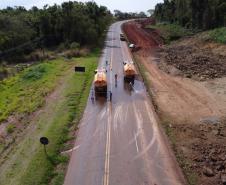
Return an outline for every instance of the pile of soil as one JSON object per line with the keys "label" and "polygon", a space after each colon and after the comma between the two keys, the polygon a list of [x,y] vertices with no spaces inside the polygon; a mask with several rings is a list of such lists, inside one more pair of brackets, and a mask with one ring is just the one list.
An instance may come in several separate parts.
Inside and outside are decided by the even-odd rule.
{"label": "pile of soil", "polygon": [[182,39],[167,47],[162,47],[163,43],[163,39],[160,35],[158,30],[151,29],[147,29],[146,26],[154,23],[155,21],[152,19],[145,19],[147,20],[132,21],[123,25],[123,29],[127,36],[130,42],[136,44],[142,50],[139,50],[139,54],[143,56],[148,56],[155,49],[160,49],[160,55],[161,63],[159,63],[159,67],[166,72],[170,73],[170,70],[162,66],[168,65],[170,69],[172,67],[179,71],[176,73],[185,77],[190,78],[201,81],[218,78],[225,77],[226,75],[226,55],[214,51],[213,48],[217,48],[219,46],[207,47],[202,47],[208,45],[205,41],[201,41],[199,37],[194,37]]}
{"label": "pile of soil", "polygon": [[[188,168],[190,168],[189,171],[198,176],[198,184],[206,184],[204,185],[213,184],[226,184],[226,124],[226,119],[223,120],[216,123],[208,122],[204,122],[200,124],[192,125],[182,124],[184,125],[172,125],[172,131],[171,135],[177,139],[177,143],[175,143],[178,153],[182,153],[188,163],[185,166]],[[180,132],[177,131],[180,130]]]}
{"label": "pile of soil", "polygon": [[219,55],[214,53],[209,49],[207,48],[203,49],[197,48],[197,46],[177,44],[166,48],[161,52],[162,63],[163,62],[174,67],[178,70],[180,70],[182,75],[188,78],[192,78],[198,80],[205,80],[218,78],[225,77],[226,75],[226,60],[225,56]]}

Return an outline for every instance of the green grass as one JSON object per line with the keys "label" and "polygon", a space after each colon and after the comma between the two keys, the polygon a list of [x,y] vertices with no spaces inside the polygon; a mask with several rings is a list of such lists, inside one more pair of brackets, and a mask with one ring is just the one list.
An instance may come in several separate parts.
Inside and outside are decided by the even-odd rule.
{"label": "green grass", "polygon": [[219,43],[226,44],[226,27],[221,27],[223,28],[218,28],[207,32],[209,36],[210,39],[214,41]]}
{"label": "green grass", "polygon": [[53,90],[56,84],[56,80],[58,79],[58,76],[63,74],[63,72],[67,70],[69,66],[66,65],[66,63],[59,59],[60,60],[55,60],[51,62],[44,62],[26,69],[22,72],[13,77],[11,77],[0,82],[0,122],[5,120],[11,115],[15,113],[30,113],[35,111],[35,110],[43,105],[46,95]]}
{"label": "green grass", "polygon": [[163,23],[159,23],[155,25],[150,25],[146,27],[159,30],[161,35],[163,38],[165,43],[168,44],[172,41],[173,41],[185,36],[191,35],[193,33],[190,30],[186,29],[181,26],[176,24]]}
{"label": "green grass", "polygon": [[15,129],[15,125],[13,124],[8,124],[6,130],[8,134],[13,133]]}
{"label": "green grass", "polygon": [[[68,161],[68,157],[63,156],[59,153],[64,147],[64,143],[70,139],[69,134],[70,127],[75,127],[79,121],[85,108],[91,85],[93,77],[93,72],[96,67],[99,53],[82,58],[78,58],[74,59],[77,65],[81,65],[86,67],[86,73],[75,73],[72,70],[64,82],[65,86],[61,95],[57,101],[52,102],[47,113],[42,113],[36,123],[36,129],[29,133],[24,140],[15,150],[16,152],[9,156],[12,160],[8,165],[8,167],[4,173],[0,172],[0,184],[26,185],[63,184],[65,169]],[[44,136],[48,137],[50,142],[47,148],[48,157],[46,157],[43,151],[43,148],[39,142],[40,136]],[[32,74],[37,72],[31,71],[32,77],[25,77],[27,83],[30,84],[30,81],[46,78],[42,74]],[[50,64],[47,64],[46,70],[52,70],[47,66]]]}

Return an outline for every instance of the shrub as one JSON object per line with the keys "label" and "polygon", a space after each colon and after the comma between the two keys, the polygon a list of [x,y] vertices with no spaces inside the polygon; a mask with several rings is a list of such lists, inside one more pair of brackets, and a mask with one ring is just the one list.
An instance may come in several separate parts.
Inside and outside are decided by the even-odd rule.
{"label": "shrub", "polygon": [[46,73],[46,69],[45,66],[41,65],[38,65],[30,69],[23,75],[23,79],[26,80],[31,80],[35,81],[33,80],[37,80],[41,78],[42,78],[42,76]]}
{"label": "shrub", "polygon": [[8,134],[13,133],[15,129],[15,126],[14,125],[10,123],[11,124],[7,125],[6,130]]}
{"label": "shrub", "polygon": [[226,44],[226,27],[221,27],[223,28],[218,28],[213,30],[209,32],[210,39],[215,41],[219,43]]}
{"label": "shrub", "polygon": [[193,33],[190,30],[186,29],[181,26],[176,24],[171,24],[167,23],[163,22],[165,23],[160,23],[156,25],[153,26],[153,25],[148,26],[148,28],[151,28],[160,30],[160,32],[162,36],[164,39],[165,43],[169,44],[170,42],[178,39],[184,36],[190,35]]}
{"label": "shrub", "polygon": [[78,57],[79,55],[79,51],[77,50],[68,50],[64,52],[63,55],[63,56],[67,58]]}
{"label": "shrub", "polygon": [[80,48],[80,44],[76,42],[72,42],[70,45],[70,49],[79,49]]}

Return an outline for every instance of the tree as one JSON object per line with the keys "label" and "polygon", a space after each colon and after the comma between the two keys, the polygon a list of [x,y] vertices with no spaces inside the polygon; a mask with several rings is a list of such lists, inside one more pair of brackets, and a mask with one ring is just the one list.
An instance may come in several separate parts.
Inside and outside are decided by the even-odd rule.
{"label": "tree", "polygon": [[164,0],[164,3],[158,3],[155,8],[154,15],[157,19],[161,21],[165,21],[179,24],[186,27],[190,27],[195,28],[202,29],[206,30],[207,29],[223,26],[225,26],[226,20],[226,4],[225,0]]}
{"label": "tree", "polygon": [[[50,6],[46,5],[41,9],[34,7],[27,11],[24,7],[17,7],[13,8],[9,7],[0,11],[0,53],[11,50],[15,51],[15,48],[19,48],[20,52],[12,52],[9,56],[16,54],[21,55],[30,51],[41,45],[44,47],[49,47],[64,43],[69,44],[75,42],[79,43],[81,46],[86,45],[92,46],[93,45],[97,45],[104,35],[104,32],[112,21],[113,16],[107,8],[103,6],[98,6],[94,1],[85,3],[79,2],[73,2],[69,1],[61,4],[60,6],[56,5]],[[36,43],[40,40],[40,43]]]}

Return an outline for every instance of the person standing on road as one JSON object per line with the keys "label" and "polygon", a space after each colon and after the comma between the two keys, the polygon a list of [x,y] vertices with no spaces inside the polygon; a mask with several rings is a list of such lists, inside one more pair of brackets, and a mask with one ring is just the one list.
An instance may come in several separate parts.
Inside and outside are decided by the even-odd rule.
{"label": "person standing on road", "polygon": [[112,101],[112,92],[110,90],[110,101]]}
{"label": "person standing on road", "polygon": [[115,75],[115,84],[117,87],[117,72]]}
{"label": "person standing on road", "polygon": [[94,90],[92,88],[91,95],[91,100],[94,105]]}

